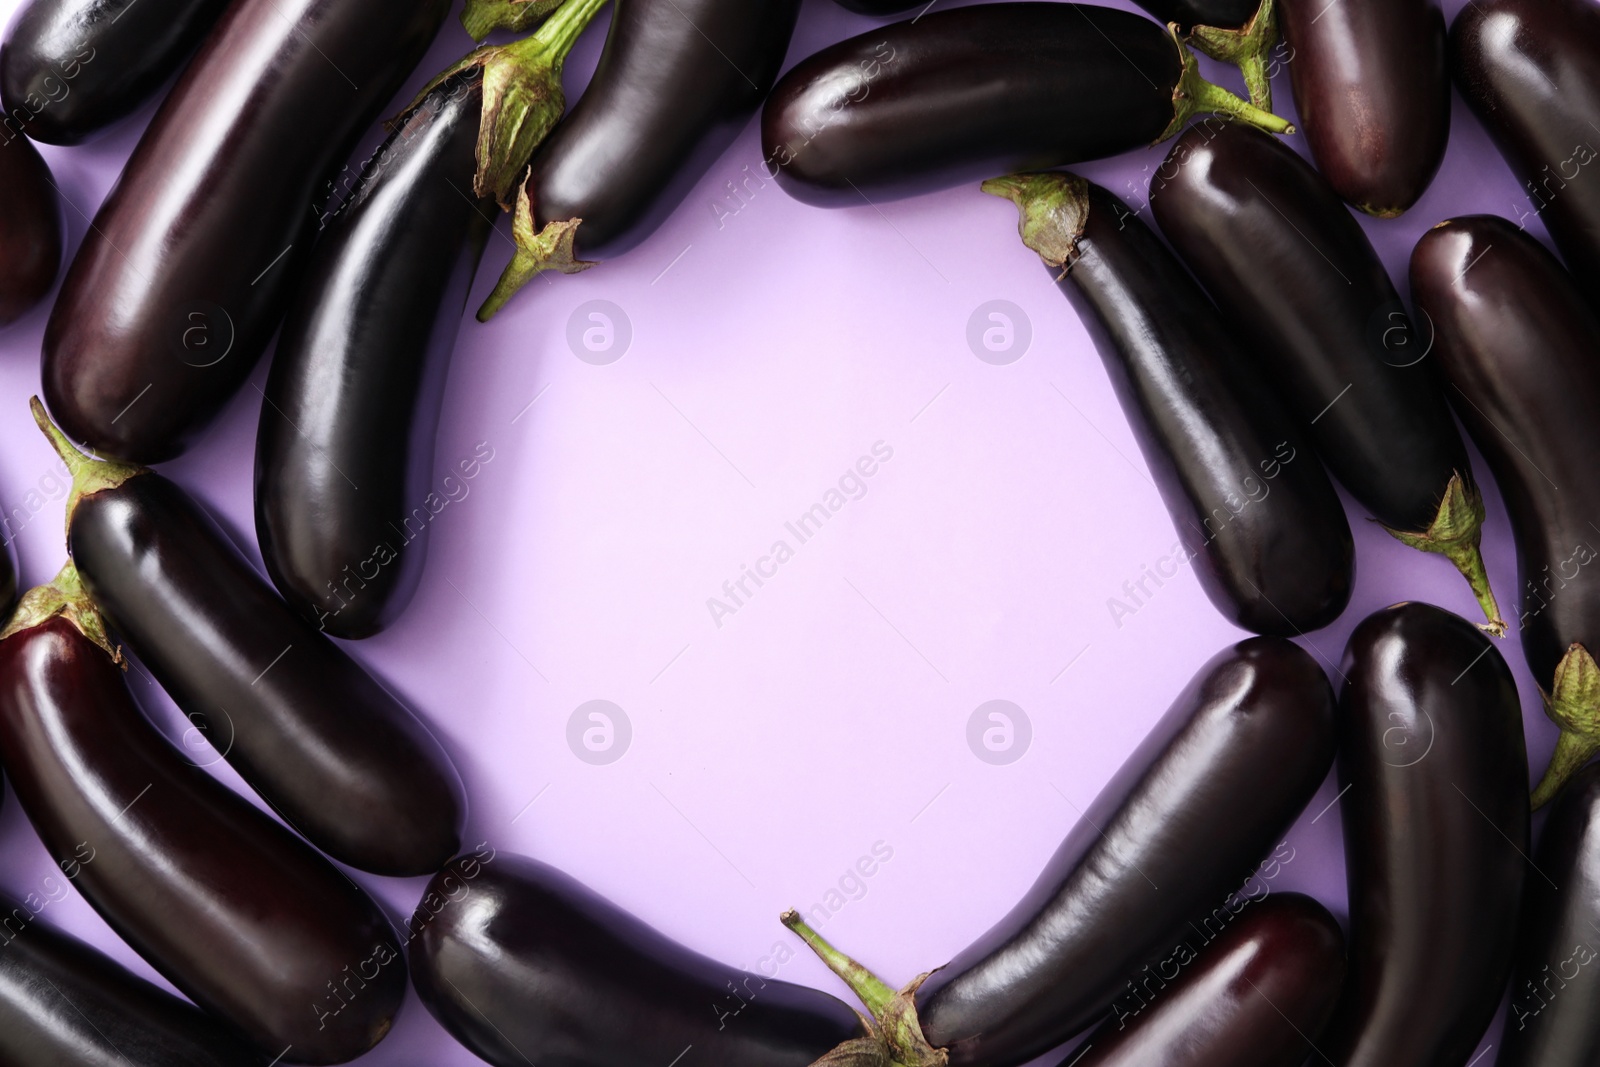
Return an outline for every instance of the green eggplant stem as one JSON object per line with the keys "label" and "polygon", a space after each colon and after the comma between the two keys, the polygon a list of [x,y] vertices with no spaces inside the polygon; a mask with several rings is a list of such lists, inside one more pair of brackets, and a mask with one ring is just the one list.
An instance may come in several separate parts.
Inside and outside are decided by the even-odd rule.
{"label": "green eggplant stem", "polygon": [[1476,487],[1469,484],[1460,472],[1455,472],[1448,484],[1433,521],[1426,531],[1419,533],[1384,527],[1393,537],[1412,548],[1444,556],[1452,562],[1466,579],[1487,620],[1480,627],[1496,637],[1505,637],[1508,629],[1493,592],[1481,552],[1481,536],[1486,510],[1482,495]]}
{"label": "green eggplant stem", "polygon": [[101,614],[88,595],[73,562],[69,560],[50,583],[34,588],[24,595],[10,621],[0,633],[0,640],[39,626],[57,616],[63,617],[86,637],[106,652],[116,664],[126,669],[126,662],[120,650],[110,640]]}
{"label": "green eggplant stem", "polygon": [[1200,73],[1197,58],[1180,37],[1176,24],[1169,24],[1168,32],[1182,62],[1182,72],[1173,94],[1173,119],[1155,143],[1165,141],[1180,132],[1196,114],[1217,113],[1274,134],[1290,134],[1296,132],[1295,127],[1280,117],[1205,79]]}
{"label": "green eggplant stem", "polygon": [[84,497],[100,491],[115,488],[134,476],[145,473],[147,468],[135,465],[97,459],[78,449],[64,433],[52,422],[41,400],[35,396],[30,398],[30,409],[35,421],[67,468],[73,483],[66,510],[67,527],[69,531],[77,504]]}
{"label": "green eggplant stem", "polygon": [[1555,750],[1545,772],[1532,794],[1531,805],[1536,810],[1554,798],[1569,779],[1600,750],[1600,667],[1582,644],[1573,643],[1556,668],[1551,689],[1542,693],[1546,714],[1561,729]]}
{"label": "green eggplant stem", "polygon": [[1200,25],[1191,28],[1189,39],[1195,48],[1212,59],[1233,64],[1241,70],[1252,104],[1270,113],[1273,102],[1269,61],[1271,52],[1279,38],[1275,0],[1263,0],[1252,18],[1239,28],[1231,29]]}

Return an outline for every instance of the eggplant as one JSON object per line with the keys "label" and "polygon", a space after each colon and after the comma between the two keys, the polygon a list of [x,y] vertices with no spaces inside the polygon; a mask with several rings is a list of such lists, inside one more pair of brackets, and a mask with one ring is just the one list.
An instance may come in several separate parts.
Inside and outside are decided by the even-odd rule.
{"label": "eggplant", "polygon": [[1531,215],[1540,216],[1569,268],[1591,300],[1600,292],[1600,177],[1592,165],[1600,156],[1600,134],[1593,123],[1600,112],[1600,12],[1590,0],[1475,0],[1460,12],[1450,30],[1450,58],[1455,83],[1525,188],[1527,207],[1515,206],[1520,224]]}
{"label": "eggplant", "polygon": [[1451,385],[1451,400],[1501,488],[1517,548],[1521,601],[1518,626],[1528,667],[1543,693],[1547,713],[1561,729],[1554,755],[1532,798],[1536,808],[1553,798],[1566,778],[1600,749],[1600,672],[1591,653],[1600,650],[1600,566],[1586,566],[1600,558],[1600,490],[1591,475],[1600,459],[1600,432],[1593,413],[1600,409],[1600,319],[1552,254],[1511,222],[1493,215],[1449,219],[1422,236],[1411,257],[1411,286],[1416,307],[1433,324],[1436,356]]}
{"label": "eggplant", "polygon": [[268,378],[256,447],[255,524],[267,571],[287,601],[326,632],[344,638],[362,638],[382,630],[405,608],[421,579],[431,515],[427,508],[444,381],[465,302],[494,217],[494,203],[472,197],[473,159],[482,104],[482,74],[466,71],[438,87],[399,124],[368,165],[359,186],[319,243],[305,286],[287,319]]}
{"label": "eggplant", "polygon": [[52,287],[60,267],[64,236],[58,191],[48,166],[28,138],[6,131],[0,147],[0,328],[11,324],[40,303]]}
{"label": "eggplant", "polygon": [[425,52],[450,5],[445,0],[241,0],[230,5],[155,116],[93,222],[67,273],[45,332],[42,367],[44,396],[68,435],[107,457],[146,464],[179,455],[246,379],[265,348],[306,265],[319,220],[317,192]]}
{"label": "eggplant", "polygon": [[276,596],[205,512],[174,482],[143,468],[92,460],[77,452],[34,401],[35,416],[74,476],[68,503],[68,549],[91,596],[117,633],[186,714],[218,742],[220,753],[285,821],[334,859],[371,873],[395,876],[430,875],[459,850],[465,805],[462,784],[451,760],[424,724],[335,644]]}
{"label": "eggplant", "polygon": [[1489,639],[1464,619],[1431,605],[1412,602],[1385,609],[1359,623],[1345,649],[1339,716],[1339,759],[1351,933],[1348,975],[1339,1008],[1319,1046],[1328,1061],[1346,1067],[1464,1067],[1495,1015],[1511,971],[1514,928],[1521,899],[1530,829],[1526,759],[1519,699],[1510,670]]}
{"label": "eggplant", "polygon": [[1446,56],[1446,23],[1434,0],[1278,0],[1294,99],[1314,160],[1333,188],[1349,203],[1376,217],[1393,219],[1415,204],[1437,174],[1448,139],[1450,116],[1450,82]]}
{"label": "eggplant", "polygon": [[1204,123],[1186,130],[1151,181],[1150,202],[1162,231],[1257,357],[1254,367],[1290,404],[1319,455],[1346,489],[1396,538],[1416,549],[1445,555],[1466,578],[1496,636],[1506,633],[1479,548],[1485,507],[1437,372],[1370,240],[1321,175],[1281,141],[1236,124]]}
{"label": "eggplant", "polygon": [[[36,916],[53,901],[63,899],[67,888],[52,876],[46,877],[42,896],[31,893],[25,902],[0,900],[0,1064],[10,1067],[236,1067],[266,1063],[236,1031],[138,976],[95,949],[40,922]],[[71,881],[82,864],[75,859],[65,866]]]}
{"label": "eggplant", "polygon": [[895,993],[816,935],[796,912],[783,919],[846,981],[879,1020],[894,1063],[934,1063],[943,1054],[954,1067],[1011,1067],[1049,1051],[1104,1015],[1143,965],[1156,964],[1196,922],[1205,922],[1278,841],[1325,780],[1335,755],[1334,695],[1325,674],[1308,653],[1286,639],[1251,638],[1221,652],[1204,665],[1153,729],[1078,820],[1021,903],[954,959]]}
{"label": "eggplant", "polygon": [[123,679],[118,657],[70,562],[53,583],[30,592],[0,641],[0,756],[19,800],[53,859],[76,872],[72,882],[117,934],[198,1005],[240,1029],[261,1053],[285,1063],[345,1063],[373,1047],[389,1030],[405,993],[404,964],[391,926],[371,898],[309,846],[187,760],[140,714]]}
{"label": "eggplant", "polygon": [[455,859],[431,880],[410,924],[412,980],[426,1008],[466,1048],[495,1067],[525,1067],[530,1063],[560,1067],[634,1067],[648,1063],[681,1067],[807,1067],[835,1046],[863,1035],[861,1020],[850,1007],[823,992],[729,968],[671,940],[560,871],[531,859],[482,849]]}
{"label": "eggplant", "polygon": [[79,144],[138,109],[177,71],[228,4],[224,0],[27,0],[17,10],[0,43],[0,102],[13,125],[35,140],[58,145]]}
{"label": "eggplant", "polygon": [[763,110],[762,129],[766,168],[796,199],[836,207],[922,193],[1005,172],[1033,170],[1119,154],[1176,135],[1194,114],[1219,111],[1279,133],[1293,127],[1200,77],[1194,57],[1173,32],[1133,13],[1078,3],[991,3],[934,13],[877,29],[831,46],[800,62],[779,81]]}
{"label": "eggplant", "polygon": [[1272,1067],[1302,1067],[1337,1001],[1345,969],[1344,940],[1338,923],[1319,902],[1297,893],[1280,893],[1247,906],[1229,926],[1198,950],[1185,942],[1167,958],[1167,969],[1150,981],[1149,999],[1104,1021],[1060,1067]]}
{"label": "eggplant", "polygon": [[1341,613],[1352,594],[1354,545],[1345,514],[1320,462],[1307,450],[1298,429],[1208,300],[1172,254],[1130,208],[1106,191],[1070,174],[1019,175],[984,183],[985,190],[1018,203],[1024,244],[1038,252],[1090,331],[1135,432],[1148,466],[1203,588],[1219,612],[1239,627],[1262,634],[1295,635],[1327,625]]}
{"label": "eggplant", "polygon": [[1600,1061],[1600,1026],[1592,1008],[1600,994],[1600,967],[1593,966],[1600,955],[1600,767],[1589,766],[1575,774],[1551,808],[1530,867],[1518,929],[1509,1012],[1496,1067],[1569,1067]]}
{"label": "eggplant", "polygon": [[580,100],[534,154],[529,175],[517,199],[516,254],[477,317],[486,322],[531,278],[548,269],[569,273],[630,250],[654,232],[734,139],[765,98],[780,70],[797,19],[800,0],[626,0],[617,6],[598,67]]}

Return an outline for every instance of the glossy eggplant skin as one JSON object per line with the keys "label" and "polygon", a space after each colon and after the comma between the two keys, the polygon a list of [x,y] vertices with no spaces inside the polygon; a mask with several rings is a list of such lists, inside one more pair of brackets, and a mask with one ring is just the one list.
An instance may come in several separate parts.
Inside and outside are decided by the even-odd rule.
{"label": "glossy eggplant skin", "polygon": [[1174,120],[1173,93],[1182,70],[1179,54],[1161,25],[1129,12],[1088,5],[1056,3],[995,3],[929,13],[918,19],[882,27],[823,49],[786,72],[766,102],[762,122],[763,149],[768,169],[797,200],[825,206],[855,205],[948,187],[1004,173],[1038,170],[1113,155],[1156,142]]}
{"label": "glossy eggplant skin", "polygon": [[101,455],[142,464],[178,455],[245,380],[266,346],[307,263],[318,221],[317,196],[327,178],[420,59],[450,7],[448,0],[244,0],[230,5],[147,129],[71,264],[45,334],[42,375],[45,399],[63,430]]}
{"label": "glossy eggplant skin", "polygon": [[1178,976],[1153,989],[1153,997],[1132,1013],[1115,1013],[1057,1067],[1250,1067],[1301,1067],[1333,1010],[1342,985],[1345,963],[1343,935],[1337,922],[1317,900],[1295,893],[1279,893],[1247,906],[1236,920],[1197,951],[1173,955]]}
{"label": "glossy eggplant skin", "polygon": [[365,638],[383,629],[405,608],[419,583],[427,549],[434,447],[448,366],[466,299],[496,212],[493,202],[470,195],[483,93],[477,73],[448,80],[418,106],[375,154],[354,194],[321,238],[304,286],[279,339],[264,398],[255,456],[255,526],[268,573],[289,603],[326,632],[342,638]]}
{"label": "glossy eggplant skin", "polygon": [[1600,766],[1590,766],[1576,773],[1556,802],[1542,832],[1525,885],[1523,909],[1518,928],[1510,1007],[1497,1067],[1573,1067],[1600,1061],[1600,1026],[1592,1008],[1600,997],[1600,967],[1595,966],[1600,947]]}
{"label": "glossy eggplant skin", "polygon": [[1592,476],[1600,459],[1600,430],[1593,413],[1600,409],[1600,320],[1551,253],[1511,222],[1493,215],[1451,219],[1426,233],[1413,251],[1411,270],[1413,300],[1435,330],[1435,353],[1451,385],[1450,396],[1464,424],[1486,459],[1505,500],[1517,547],[1522,599],[1519,625],[1524,653],[1535,680],[1548,692],[1557,666],[1573,642],[1600,651],[1600,568],[1591,567],[1600,539],[1591,523],[1600,521],[1600,487]]}
{"label": "glossy eggplant skin", "polygon": [[576,247],[584,258],[606,258],[629,250],[651,234],[734,139],[766,97],[781,67],[799,12],[800,0],[618,0],[600,62],[585,92],[533,156],[528,187],[539,225],[581,218]]}
{"label": "glossy eggplant skin", "polygon": [[445,1028],[470,1051],[496,1067],[626,1067],[675,1063],[680,1067],[806,1067],[836,1046],[862,1034],[860,1019],[848,1005],[820,991],[739,971],[703,956],[671,940],[555,868],[528,858],[485,850],[457,858],[432,879],[412,921],[411,975],[422,1001]]}
{"label": "glossy eggplant skin", "polygon": [[1118,998],[1128,977],[1166,953],[1194,921],[1223,901],[1279,840],[1327,776],[1335,753],[1334,694],[1320,666],[1298,646],[1280,638],[1252,638],[1225,650],[1208,662],[1077,822],[1023,900],[997,925],[924,983],[916,996],[923,1031],[931,1045],[947,1049],[954,1067],[1010,1067],[1048,1051],[1096,1020]]}
{"label": "glossy eggplant skin", "polygon": [[1600,292],[1600,170],[1593,165],[1600,157],[1600,135],[1591,123],[1600,111],[1600,9],[1587,0],[1478,0],[1463,9],[1450,30],[1451,63],[1456,84],[1525,187],[1525,200],[1509,206],[1522,222],[1532,213],[1541,216],[1567,265],[1591,300]]}
{"label": "glossy eggplant skin", "polygon": [[462,785],[451,760],[424,724],[364,669],[274,594],[206,514],[175,483],[147,471],[111,488],[81,497],[72,513],[67,543],[85,584],[119,636],[235,769],[288,823],[333,858],[373,874],[411,876],[433,873],[459,849],[466,807]]}
{"label": "glossy eggplant skin", "polygon": [[1278,0],[1283,37],[1289,47],[1292,88],[1301,123],[1318,168],[1344,199],[1369,214],[1388,219],[1411,207],[1429,186],[1441,163],[1449,134],[1450,90],[1444,17],[1434,0]]}
{"label": "glossy eggplant skin", "polygon": [[0,1067],[241,1067],[266,1063],[235,1031],[133,973],[95,949],[38,921],[36,917],[69,879],[48,876],[42,896],[20,903],[0,900]]}
{"label": "glossy eggplant skin", "polygon": [[1095,342],[1195,572],[1214,607],[1237,626],[1257,633],[1292,636],[1330,624],[1348,604],[1354,580],[1354,543],[1341,502],[1285,404],[1254,371],[1250,356],[1182,265],[1132,210],[1105,190],[1089,184],[1087,220],[1069,271],[1050,268]]}
{"label": "glossy eggplant skin", "polygon": [[1344,656],[1338,767],[1341,784],[1351,930],[1349,974],[1339,1008],[1319,1047],[1336,1067],[1426,1067],[1466,1063],[1495,1014],[1510,974],[1514,929],[1524,884],[1524,859],[1530,838],[1527,764],[1518,694],[1509,669],[1488,638],[1464,619],[1430,605],[1407,602],[1370,615],[1352,633]]}
{"label": "glossy eggplant skin", "polygon": [[1395,530],[1424,532],[1430,527],[1453,474],[1470,479],[1470,463],[1433,362],[1424,358],[1426,341],[1417,337],[1391,280],[1361,228],[1326,181],[1292,149],[1271,136],[1237,124],[1214,121],[1194,125],[1181,136],[1151,183],[1151,204],[1162,231],[1245,340],[1259,370],[1288,402],[1331,472],[1378,521]]}
{"label": "glossy eggplant skin", "polygon": [[61,264],[64,237],[59,197],[50,169],[28,138],[8,130],[0,130],[0,221],[0,328],[12,323],[39,304],[52,288]]}
{"label": "glossy eggplant skin", "polygon": [[8,117],[7,128],[19,128],[34,140],[57,145],[79,144],[140,107],[173,75],[226,7],[224,0],[28,0],[17,11],[0,44],[0,98]]}
{"label": "glossy eggplant skin", "polygon": [[373,900],[310,847],[187,760],[142,717],[110,656],[59,615],[0,641],[0,750],[20,802],[54,860],[77,867],[74,885],[122,938],[196,1003],[236,1026],[268,1057],[285,1052],[284,1062],[327,1064],[345,1062],[368,1050],[388,1032],[403,997],[406,979],[392,928]]}

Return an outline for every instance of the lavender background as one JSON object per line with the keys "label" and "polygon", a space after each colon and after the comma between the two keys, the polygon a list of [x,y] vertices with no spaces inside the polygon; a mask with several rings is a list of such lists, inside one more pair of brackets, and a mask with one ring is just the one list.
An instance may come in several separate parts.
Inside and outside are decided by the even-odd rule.
{"label": "lavender background", "polygon": [[[464,323],[445,398],[435,481],[485,443],[494,457],[434,522],[429,570],[408,615],[351,651],[430,720],[458,761],[471,792],[469,839],[549,860],[674,937],[719,960],[847,994],[776,922],[782,908],[844,900],[820,930],[896,984],[943,962],[1010,909],[1085,806],[1203,662],[1244,635],[1217,616],[1187,568],[1118,622],[1107,603],[1170,551],[1176,538],[1084,329],[1015,232],[1015,208],[970,188],[845,210],[808,209],[759,177],[760,143],[753,123],[647,244],[589,273],[537,282],[490,326]],[[63,481],[24,404],[38,388],[38,351],[49,303],[0,337],[0,494],[28,586],[47,580],[62,562]],[[1450,151],[1431,191],[1398,221],[1361,220],[1402,289],[1409,250],[1426,227],[1454,214],[1532,210],[1480,127],[1457,98]],[[1350,629],[1369,612],[1402,599],[1423,599],[1476,618],[1468,588],[1446,563],[1397,544],[1348,500],[1359,559],[1356,595],[1341,620],[1301,640],[1333,673]],[[255,558],[250,475],[265,361],[200,444],[164,469],[217,513]],[[877,442],[892,450],[865,488],[720,626],[706,605],[775,541]],[[88,147],[42,149],[62,189],[74,248],[153,110],[153,105]],[[1339,811],[1330,779],[1286,838],[1295,855],[1272,886],[1310,892],[1345,917]],[[411,996],[394,1032],[362,1065],[474,1064]],[[0,890],[21,898],[58,874],[12,797],[0,812]],[[1006,766],[981,762],[966,741],[974,709],[997,698],[1020,705],[1032,726],[1031,747]],[[623,708],[633,731],[625,756],[605,766],[581,761],[568,746],[568,718],[591,699]],[[1014,363],[983,362],[968,344],[969,318],[997,298],[1022,309],[1032,342]],[[622,309],[632,340],[609,364],[567,339],[575,314],[595,299]],[[825,0],[806,0],[789,62],[874,24]],[[74,892],[44,916],[160,982]],[[1077,169],[1137,204],[1166,145]],[[1555,739],[1515,640],[1498,643],[1521,684],[1531,761],[1541,770]],[[1484,552],[1503,607],[1517,602],[1513,544],[1493,489]],[[213,758],[158,688],[136,671],[129,680],[149,714],[203,763]],[[400,919],[411,913],[424,882],[357,876]],[[453,18],[402,97],[471,46]],[[604,12],[567,65],[569,97],[587,81],[606,29]],[[492,242],[471,303],[486,294],[511,248],[503,223]],[[867,879],[849,873],[880,842],[894,853]],[[1293,113],[1287,75],[1279,76],[1279,112]],[[1211,76],[1240,89],[1236,73],[1207,63]]]}

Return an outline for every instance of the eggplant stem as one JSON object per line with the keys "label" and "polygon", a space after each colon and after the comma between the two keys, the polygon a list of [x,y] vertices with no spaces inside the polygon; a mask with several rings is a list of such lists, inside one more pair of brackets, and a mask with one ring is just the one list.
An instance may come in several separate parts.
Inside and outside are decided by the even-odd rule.
{"label": "eggplant stem", "polygon": [[1555,750],[1544,774],[1531,795],[1531,806],[1536,810],[1554,798],[1572,775],[1600,750],[1600,667],[1582,644],[1573,643],[1557,666],[1550,692],[1541,691],[1547,716],[1561,728]]}
{"label": "eggplant stem", "polygon": [[1468,483],[1460,472],[1455,472],[1447,485],[1433,521],[1427,530],[1421,533],[1397,530],[1387,526],[1383,528],[1399,541],[1417,550],[1443,555],[1452,562],[1466,579],[1487,621],[1479,627],[1498,638],[1505,637],[1508,629],[1492,590],[1481,550],[1481,538],[1486,509],[1480,490]]}
{"label": "eggplant stem", "polygon": [[837,950],[807,923],[797,910],[789,909],[781,915],[780,922],[805,942],[830,970],[850,988],[875,1019],[881,1019],[896,994],[894,990],[861,964]]}
{"label": "eggplant stem", "polygon": [[1237,66],[1242,74],[1252,103],[1265,111],[1272,111],[1273,97],[1268,61],[1271,51],[1278,41],[1278,23],[1274,0],[1262,0],[1260,7],[1243,26],[1233,29],[1202,25],[1193,26],[1190,31],[1189,40],[1197,50],[1210,58]]}
{"label": "eggplant stem", "polygon": [[460,15],[460,23],[474,41],[480,42],[492,32],[502,30],[520,33],[533,28],[545,19],[566,0],[467,0]]}
{"label": "eggplant stem", "polygon": [[110,641],[103,618],[82,584],[74,563],[70,559],[50,583],[34,588],[24,595],[9,623],[0,632],[0,640],[39,626],[58,616],[63,617],[87,638],[106,652],[116,664],[126,669],[127,663],[119,648]]}
{"label": "eggplant stem", "polygon": [[566,274],[579,273],[596,265],[593,261],[577,260],[575,253],[575,237],[582,218],[548,223],[542,230],[535,231],[536,222],[530,196],[525,182],[518,192],[517,205],[512,228],[516,251],[492,291],[476,314],[479,322],[489,322],[524,285],[543,272],[553,270]]}
{"label": "eggplant stem", "polygon": [[118,487],[130,478],[147,472],[147,468],[136,465],[97,459],[80,450],[52,421],[40,399],[33,395],[28,403],[35,421],[67,468],[73,482],[66,509],[67,528],[70,533],[72,517],[79,501],[84,497],[101,491]]}
{"label": "eggplant stem", "polygon": [[1205,79],[1200,73],[1197,58],[1184,42],[1175,23],[1169,23],[1168,29],[1169,36],[1179,53],[1182,71],[1173,93],[1173,120],[1154,143],[1160,143],[1179,133],[1196,114],[1216,113],[1274,134],[1290,134],[1296,132],[1295,127],[1280,117]]}
{"label": "eggplant stem", "polygon": [[1005,176],[987,180],[980,186],[983,192],[1011,200],[1019,209],[1019,233],[1025,245],[1039,254],[1046,265],[1066,272],[1077,259],[1079,242],[1084,232],[1089,217],[1088,182],[1068,172],[1041,172]]}

